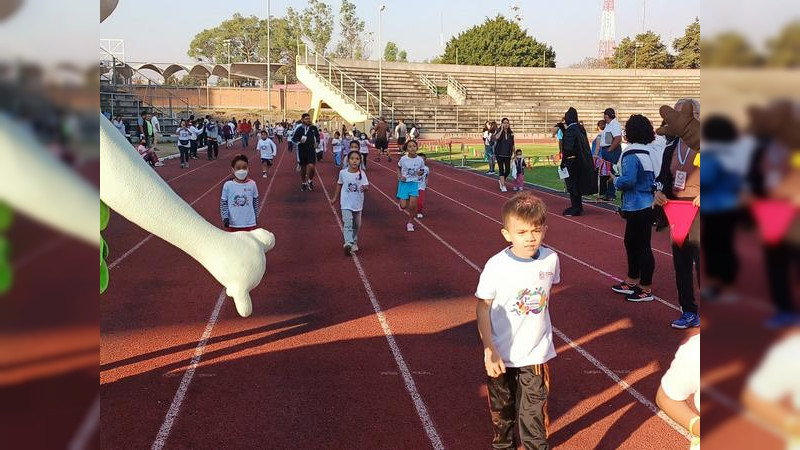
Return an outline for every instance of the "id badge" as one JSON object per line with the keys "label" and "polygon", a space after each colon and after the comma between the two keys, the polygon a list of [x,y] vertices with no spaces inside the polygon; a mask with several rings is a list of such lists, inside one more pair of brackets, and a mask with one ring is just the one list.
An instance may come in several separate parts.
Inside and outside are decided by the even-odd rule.
{"label": "id badge", "polygon": [[681,191],[685,189],[687,177],[687,172],[681,170],[677,170],[674,178],[673,189],[676,190]]}

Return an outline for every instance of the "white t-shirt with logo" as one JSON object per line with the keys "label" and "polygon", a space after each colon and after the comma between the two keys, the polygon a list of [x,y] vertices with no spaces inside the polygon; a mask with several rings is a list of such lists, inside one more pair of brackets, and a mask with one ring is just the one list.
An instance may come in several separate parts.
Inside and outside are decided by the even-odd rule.
{"label": "white t-shirt with logo", "polygon": [[268,138],[264,140],[259,139],[257,145],[257,149],[260,153],[260,159],[273,159],[277,150],[274,141]]}
{"label": "white t-shirt with logo", "polygon": [[603,137],[601,146],[606,147],[610,146],[615,138],[622,135],[622,128],[620,124],[615,117],[613,120],[606,125],[603,131]]}
{"label": "white t-shirt with logo", "polygon": [[552,285],[560,283],[560,267],[558,255],[552,249],[540,247],[536,258],[526,259],[520,258],[512,253],[510,246],[488,260],[481,274],[475,296],[480,299],[492,301],[490,311],[493,342],[506,367],[522,367],[544,363],[556,356],[549,310],[551,300],[550,293]]}
{"label": "white t-shirt with logo", "polygon": [[427,186],[427,181],[429,174],[430,170],[427,165],[423,165],[423,171],[424,171],[423,175],[419,177],[418,184],[418,190],[425,190]]}
{"label": "white t-shirt with logo", "polygon": [[693,336],[678,348],[670,367],[661,379],[661,386],[665,394],[671,399],[677,401],[684,401],[692,395],[695,407],[699,412],[700,404],[700,335],[698,334]]}
{"label": "white t-shirt with logo", "polygon": [[363,154],[367,154],[369,153],[369,149],[368,142],[366,139],[362,139],[364,140],[360,140],[360,153]]}
{"label": "white t-shirt with logo", "polygon": [[369,185],[368,179],[365,171],[361,170],[355,173],[351,173],[348,169],[342,169],[339,174],[338,184],[341,185],[340,202],[341,210],[361,211],[363,209],[364,195],[362,188]]}
{"label": "white t-shirt with logo", "polygon": [[412,158],[404,154],[400,159],[397,166],[401,168],[401,175],[405,177],[407,182],[416,182],[420,180],[419,172],[424,168],[424,160],[419,156]]}
{"label": "white t-shirt with logo", "polygon": [[249,180],[244,183],[240,183],[233,180],[228,180],[223,186],[221,199],[226,200],[228,205],[230,227],[235,228],[241,228],[256,226],[256,213],[253,199],[259,196],[255,181]]}

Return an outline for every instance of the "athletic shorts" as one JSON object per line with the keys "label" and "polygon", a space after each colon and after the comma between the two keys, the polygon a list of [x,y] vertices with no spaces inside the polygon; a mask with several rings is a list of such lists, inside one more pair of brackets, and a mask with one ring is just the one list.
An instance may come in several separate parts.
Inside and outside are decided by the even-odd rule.
{"label": "athletic shorts", "polygon": [[407,200],[411,197],[418,197],[418,182],[415,181],[411,182],[398,181],[397,198],[403,200]]}
{"label": "athletic shorts", "polygon": [[398,137],[397,140],[397,144],[400,148],[401,147],[405,144],[406,140],[406,138],[404,137]]}
{"label": "athletic shorts", "polygon": [[261,164],[266,163],[269,168],[270,166],[271,168],[273,159],[261,158]]}
{"label": "athletic shorts", "polygon": [[298,157],[300,165],[302,166],[310,164],[315,164],[317,161],[316,150],[313,148],[305,148],[307,149],[298,148]]}
{"label": "athletic shorts", "polygon": [[388,139],[384,138],[376,138],[375,141],[375,147],[379,150],[384,150],[388,149]]}

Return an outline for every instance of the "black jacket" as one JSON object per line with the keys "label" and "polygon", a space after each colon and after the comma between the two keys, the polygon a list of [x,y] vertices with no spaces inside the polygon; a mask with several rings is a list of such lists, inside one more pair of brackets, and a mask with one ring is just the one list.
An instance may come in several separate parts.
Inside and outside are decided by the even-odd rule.
{"label": "black jacket", "polygon": [[589,194],[593,194],[597,192],[597,183],[594,174],[594,166],[588,139],[585,130],[577,123],[566,128],[563,135],[562,142],[562,161],[561,166],[566,167],[569,172],[570,176],[576,182],[581,194],[585,195]]}
{"label": "black jacket", "polygon": [[515,145],[514,134],[509,129],[509,133],[500,133],[497,137],[494,150],[495,156],[506,157],[510,158],[514,153],[515,149]]}
{"label": "black jacket", "polygon": [[[306,128],[303,124],[297,129],[292,137],[293,142],[297,143],[299,149],[316,153],[317,142],[320,142],[320,138],[319,131],[314,124],[308,126],[308,130],[306,133]],[[307,137],[305,144],[300,142],[303,135]]]}

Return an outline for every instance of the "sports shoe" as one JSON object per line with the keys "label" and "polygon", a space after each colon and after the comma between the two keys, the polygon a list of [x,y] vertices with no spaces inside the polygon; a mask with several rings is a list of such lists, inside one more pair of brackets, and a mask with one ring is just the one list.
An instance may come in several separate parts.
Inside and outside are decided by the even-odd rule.
{"label": "sports shoe", "polygon": [[265,172],[262,173],[262,178],[267,178],[267,173]]}
{"label": "sports shoe", "polygon": [[199,157],[195,155],[192,155],[191,158],[197,160],[199,160]]}
{"label": "sports shoe", "polygon": [[423,218],[423,214],[421,213],[417,213],[416,217],[417,219],[421,219]]}
{"label": "sports shoe", "polygon": [[617,293],[626,295],[633,294],[634,292],[635,285],[631,285],[625,282],[615,285],[611,287],[612,291]]}
{"label": "sports shoe", "polygon": [[793,326],[800,325],[800,314],[795,313],[791,312],[778,312],[765,322],[765,327],[772,329],[778,329],[785,328]]}
{"label": "sports shoe", "polygon": [[506,186],[502,185],[501,184],[500,191],[503,192],[507,192],[507,190]]}
{"label": "sports shoe", "polygon": [[563,216],[570,217],[577,216],[581,216],[582,212],[581,210],[570,207],[570,208],[565,209],[562,214]]}
{"label": "sports shoe", "polygon": [[414,225],[411,223],[407,223],[407,227],[406,228],[408,232],[414,232],[415,230]]}
{"label": "sports shoe", "polygon": [[181,169],[185,168],[185,163],[180,163],[180,167]]}
{"label": "sports shoe", "polygon": [[308,189],[309,191],[313,191],[313,181],[309,180],[308,183]]}
{"label": "sports shoe", "polygon": [[163,167],[164,165],[164,163],[160,161],[159,161],[154,164],[155,167]]}
{"label": "sports shoe", "polygon": [[638,286],[633,287],[634,292],[626,296],[626,300],[632,302],[648,302],[654,300],[653,296],[652,291],[648,292],[645,291]]}
{"label": "sports shoe", "polygon": [[302,183],[301,186],[301,191],[306,191],[308,190],[308,186],[307,183]]}
{"label": "sports shoe", "polygon": [[351,256],[352,250],[352,245],[350,244],[344,244],[344,252],[346,256]]}
{"label": "sports shoe", "polygon": [[689,328],[698,327],[700,324],[699,316],[697,314],[689,312],[683,312],[679,318],[671,323],[672,328],[681,329],[685,329]]}
{"label": "sports shoe", "polygon": [[354,243],[352,246],[351,251],[353,252],[357,252],[359,249],[357,243]]}

